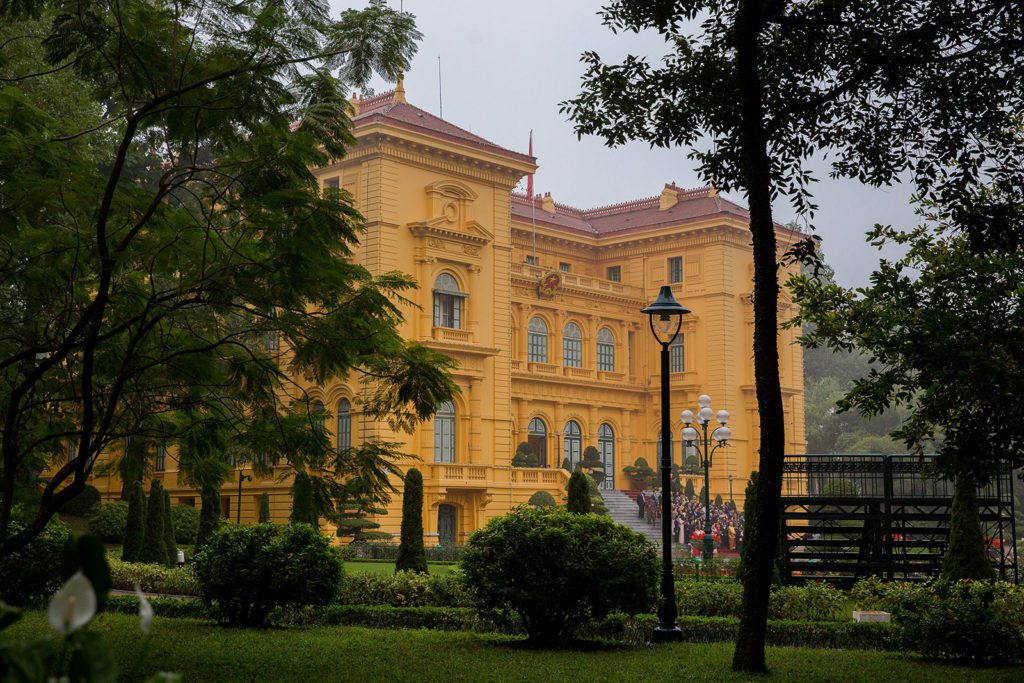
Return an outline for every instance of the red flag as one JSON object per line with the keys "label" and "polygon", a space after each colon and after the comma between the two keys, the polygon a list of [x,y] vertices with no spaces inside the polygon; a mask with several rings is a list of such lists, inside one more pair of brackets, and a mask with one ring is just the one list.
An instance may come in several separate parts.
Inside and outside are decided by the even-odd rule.
{"label": "red flag", "polygon": [[[532,173],[528,176],[527,185],[527,193],[528,199],[532,200],[533,196],[533,175]],[[533,156],[532,149],[532,130],[531,128],[529,139],[529,149],[528,153],[531,158]]]}

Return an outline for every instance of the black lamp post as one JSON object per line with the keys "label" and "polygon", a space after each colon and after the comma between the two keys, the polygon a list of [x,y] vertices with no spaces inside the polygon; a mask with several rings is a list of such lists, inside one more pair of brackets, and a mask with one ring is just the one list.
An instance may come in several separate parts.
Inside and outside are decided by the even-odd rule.
{"label": "black lamp post", "polygon": [[735,504],[733,494],[733,482],[734,476],[731,472],[727,477],[729,485],[729,496],[730,502],[734,508]]}
{"label": "black lamp post", "polygon": [[671,457],[670,392],[669,370],[670,366],[669,349],[681,330],[682,316],[690,311],[676,301],[669,286],[662,286],[656,300],[640,311],[648,315],[650,328],[656,340],[661,346],[661,401],[662,405],[661,448],[662,554],[661,603],[658,611],[659,623],[654,632],[653,639],[656,643],[682,640],[682,632],[678,625],[672,561],[671,524],[671,497],[670,474],[672,462]]}
{"label": "black lamp post", "polygon": [[[709,474],[714,454],[719,447],[724,447],[731,436],[731,431],[726,425],[730,415],[726,410],[720,410],[716,415],[710,406],[712,400],[706,395],[701,395],[698,399],[699,410],[695,421],[701,426],[701,433],[692,426],[695,420],[693,412],[689,410],[681,411],[681,420],[685,426],[682,435],[685,446],[696,447],[704,470],[704,486],[705,520],[702,561],[707,562],[713,560],[714,546],[710,517],[710,495]],[[709,425],[714,415],[720,426],[709,433]],[[711,441],[716,441],[717,445],[711,447]]]}
{"label": "black lamp post", "polygon": [[236,508],[236,523],[240,525],[241,502],[243,481],[247,481],[252,482],[254,478],[250,475],[245,475],[240,468],[239,474],[238,491],[238,496]]}

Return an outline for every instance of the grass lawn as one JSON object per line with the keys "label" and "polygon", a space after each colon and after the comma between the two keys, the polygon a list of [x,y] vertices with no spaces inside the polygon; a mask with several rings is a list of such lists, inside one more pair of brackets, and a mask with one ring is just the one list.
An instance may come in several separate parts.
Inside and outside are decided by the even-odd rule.
{"label": "grass lawn", "polygon": [[[121,680],[140,681],[160,670],[181,672],[186,681],[402,681],[654,681],[671,680],[744,681],[751,677],[733,675],[730,670],[732,644],[677,644],[638,648],[596,646],[585,652],[527,650],[514,638],[492,635],[430,631],[375,630],[351,627],[331,627],[259,631],[223,628],[208,622],[156,617],[149,637],[141,635],[136,616],[104,614],[89,628],[106,636],[121,667]],[[769,655],[774,680],[789,682],[968,681],[1019,681],[1024,679],[1024,668],[975,669],[934,664],[894,653],[772,648]],[[35,611],[4,633],[0,640],[39,636],[49,633],[45,614]]]}
{"label": "grass lawn", "polygon": [[[344,562],[345,572],[357,573],[394,574],[395,570],[394,562],[377,562],[367,561],[352,560]],[[436,564],[428,562],[428,570],[431,575],[438,576],[444,575],[450,572],[456,566],[452,564]]]}

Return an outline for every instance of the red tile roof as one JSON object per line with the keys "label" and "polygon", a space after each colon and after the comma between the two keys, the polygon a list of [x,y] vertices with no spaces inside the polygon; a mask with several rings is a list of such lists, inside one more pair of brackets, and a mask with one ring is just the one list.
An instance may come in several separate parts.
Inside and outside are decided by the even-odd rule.
{"label": "red tile roof", "polygon": [[749,220],[749,214],[746,209],[718,195],[709,187],[687,190],[666,184],[665,192],[676,192],[677,204],[665,210],[660,209],[661,195],[584,210],[554,202],[555,214],[550,213],[542,209],[543,197],[534,196],[535,210],[531,208],[530,201],[523,195],[516,193],[512,194],[512,215],[514,220],[529,222],[535,217],[537,224],[558,229],[567,229],[578,233],[602,236],[688,222],[701,218],[719,215],[730,215],[745,221]]}
{"label": "red tile roof", "polygon": [[415,106],[398,100],[393,90],[367,98],[358,100],[358,114],[353,118],[356,128],[372,122],[384,121],[415,132],[420,132],[527,163],[535,163],[534,157],[502,147]]}

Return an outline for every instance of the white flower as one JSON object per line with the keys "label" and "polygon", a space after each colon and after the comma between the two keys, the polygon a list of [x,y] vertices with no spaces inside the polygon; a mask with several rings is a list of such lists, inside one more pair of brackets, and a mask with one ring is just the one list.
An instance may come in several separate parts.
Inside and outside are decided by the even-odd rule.
{"label": "white flower", "polygon": [[154,615],[154,610],[142,591],[140,586],[137,582],[134,589],[139,600],[139,609],[140,627],[144,634],[148,635]]}
{"label": "white flower", "polygon": [[69,635],[89,623],[96,613],[97,605],[97,598],[91,583],[82,572],[78,571],[64,583],[51,600],[48,610],[48,616],[49,622],[53,629],[63,636]]}

